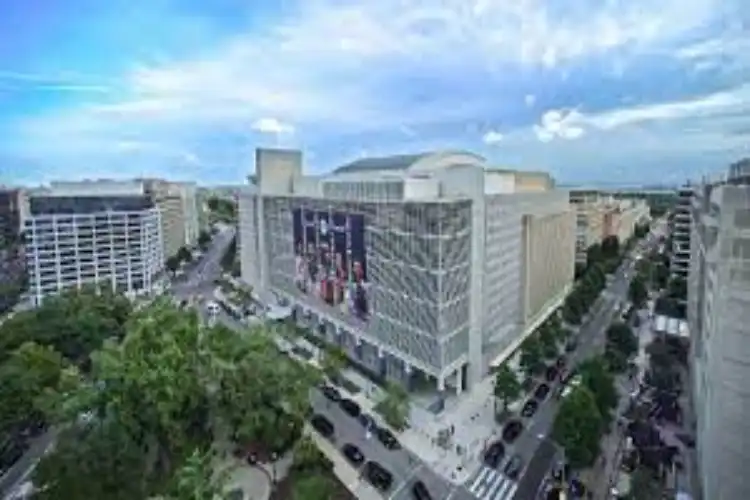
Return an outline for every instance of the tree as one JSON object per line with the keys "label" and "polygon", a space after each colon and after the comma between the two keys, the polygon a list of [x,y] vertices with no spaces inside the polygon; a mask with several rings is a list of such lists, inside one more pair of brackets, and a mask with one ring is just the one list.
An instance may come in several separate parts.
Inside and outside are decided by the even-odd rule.
{"label": "tree", "polygon": [[196,449],[186,460],[184,464],[177,470],[172,478],[165,496],[160,497],[160,500],[213,500],[222,498],[223,494],[231,469],[225,469],[215,472],[214,456],[210,451],[202,452]]}
{"label": "tree", "polygon": [[297,442],[294,448],[292,470],[302,473],[315,475],[327,473],[333,469],[333,463],[320,449],[314,441],[310,437],[306,435]]}
{"label": "tree", "polygon": [[532,375],[539,372],[544,367],[543,358],[544,358],[543,347],[534,334],[525,340],[521,346],[520,365],[526,375]]}
{"label": "tree", "polygon": [[212,240],[212,236],[209,232],[205,230],[201,230],[198,236],[198,240],[197,241],[199,246],[204,249],[208,247]]}
{"label": "tree", "polygon": [[176,258],[181,262],[188,262],[192,261],[192,254],[188,248],[184,246],[181,246],[176,254]]}
{"label": "tree", "polygon": [[165,266],[168,271],[174,275],[180,267],[181,261],[177,255],[175,255],[166,259]]}
{"label": "tree", "polygon": [[687,283],[685,279],[680,277],[673,277],[669,282],[667,287],[668,291],[668,296],[675,299],[680,300],[686,300],[687,296]]}
{"label": "tree", "polygon": [[631,500],[660,500],[662,497],[663,488],[658,479],[652,470],[646,467],[641,466],[636,469],[631,476],[631,486],[630,493],[627,498]]}
{"label": "tree", "polygon": [[521,395],[522,389],[521,385],[514,371],[506,364],[502,364],[495,369],[494,374],[494,385],[493,394],[496,399],[502,402],[503,412],[507,411],[507,407],[509,403],[516,400]]}
{"label": "tree", "polygon": [[653,271],[653,275],[654,286],[659,289],[665,288],[669,279],[670,273],[668,265],[662,262],[655,264]]}
{"label": "tree", "polygon": [[324,374],[330,379],[334,381],[338,381],[341,373],[348,363],[348,359],[343,349],[337,346],[326,346],[321,362],[321,368]]}
{"label": "tree", "polygon": [[607,259],[615,258],[619,256],[620,248],[620,243],[619,238],[615,235],[610,235],[603,239],[601,244],[601,248],[603,256]]}
{"label": "tree", "polygon": [[107,338],[122,338],[125,334],[125,326],[132,308],[131,302],[124,296],[115,294],[106,289],[99,290],[93,287],[87,287],[81,290],[71,290],[54,297],[47,298],[40,307],[17,314],[0,325],[0,362],[26,342],[33,342],[43,346],[50,346],[67,360],[84,368],[87,366],[91,352],[100,347]]}
{"label": "tree", "polygon": [[295,481],[291,494],[291,500],[328,500],[335,497],[336,487],[335,482],[328,476],[323,476],[309,475],[301,478]]}
{"label": "tree", "polygon": [[603,255],[601,246],[599,244],[595,244],[590,246],[587,250],[587,259],[586,261],[589,266],[593,265],[603,260],[604,256]]}
{"label": "tree", "polygon": [[407,427],[410,412],[410,408],[408,394],[402,386],[394,384],[388,384],[384,395],[380,401],[376,404],[375,409],[383,418],[388,425],[397,430],[403,430]]}
{"label": "tree", "polygon": [[629,285],[628,294],[630,300],[638,309],[642,308],[646,301],[648,297],[648,291],[644,282],[642,278],[637,275],[632,280]]}
{"label": "tree", "polygon": [[627,324],[620,322],[614,322],[608,329],[606,333],[607,342],[608,346],[622,353],[627,358],[629,358],[638,352],[638,338],[633,334],[632,330]]}
{"label": "tree", "polygon": [[585,361],[578,366],[578,372],[581,377],[581,383],[591,391],[602,419],[606,421],[609,417],[612,410],[617,407],[618,401],[618,393],[615,384],[614,378],[608,370],[608,363],[603,357],[594,357]]}
{"label": "tree", "polygon": [[566,459],[573,469],[580,469],[590,466],[594,462],[599,450],[599,442],[603,427],[602,417],[598,410],[594,397],[588,388],[582,385],[574,388],[571,392],[562,402],[553,425],[553,437],[565,450]]}

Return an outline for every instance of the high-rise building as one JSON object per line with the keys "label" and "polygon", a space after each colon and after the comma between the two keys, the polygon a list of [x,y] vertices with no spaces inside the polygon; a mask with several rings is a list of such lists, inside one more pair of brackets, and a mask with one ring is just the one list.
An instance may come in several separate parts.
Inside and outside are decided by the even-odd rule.
{"label": "high-rise building", "polygon": [[694,192],[693,186],[685,186],[678,189],[677,194],[677,202],[674,213],[672,214],[670,222],[670,231],[672,238],[672,249],[670,261],[670,271],[672,275],[687,279],[690,261],[691,249],[690,241],[691,233],[691,215],[692,199]]}
{"label": "high-rise building", "polygon": [[750,160],[731,166],[729,179],[716,183],[706,183],[691,190],[691,211],[690,262],[688,278],[688,321],[691,339],[692,387],[696,419],[697,455],[704,498],[714,500],[732,500],[750,497],[750,477],[746,472],[746,465],[750,459],[750,386],[747,382],[750,375],[750,233]]}
{"label": "high-rise building", "polygon": [[163,267],[164,261],[159,210],[146,194],[142,182],[86,181],[56,183],[50,188],[31,193],[29,200],[29,216],[24,222],[24,232],[27,243],[27,264],[30,298],[35,305],[41,303],[45,296],[92,283],[134,295],[151,292]]}
{"label": "high-rise building", "polygon": [[23,210],[23,191],[16,189],[0,188],[0,314],[13,307],[18,300],[24,287],[23,279],[25,274],[24,268],[23,245],[21,230],[21,225]]}
{"label": "high-rise building", "polygon": [[178,183],[157,179],[143,179],[147,193],[161,213],[161,231],[164,245],[163,252],[166,258],[176,254],[181,247],[194,245],[197,241],[199,230],[199,219],[195,185],[188,183]]}
{"label": "high-rise building", "polygon": [[262,295],[282,297],[291,304],[294,318],[325,341],[341,346],[353,360],[375,372],[408,385],[420,379],[434,383],[440,391],[449,385],[459,391],[478,380],[495,363],[511,354],[524,337],[563,299],[573,280],[575,224],[566,191],[556,191],[549,174],[490,169],[483,158],[466,152],[447,152],[362,159],[341,167],[326,176],[303,176],[300,151],[261,149],[256,152],[256,184],[243,189],[239,202],[240,250],[243,278]]}

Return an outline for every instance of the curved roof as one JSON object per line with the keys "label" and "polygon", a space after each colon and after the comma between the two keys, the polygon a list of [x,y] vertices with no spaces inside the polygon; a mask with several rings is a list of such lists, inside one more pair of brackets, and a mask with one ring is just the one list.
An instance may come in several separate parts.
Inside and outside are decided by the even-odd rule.
{"label": "curved roof", "polygon": [[424,171],[444,169],[453,164],[467,164],[484,165],[485,159],[472,153],[457,151],[447,151],[445,152],[430,152],[415,154],[396,155],[384,157],[377,157],[360,159],[344,165],[334,170],[334,174],[363,172],[386,171]]}

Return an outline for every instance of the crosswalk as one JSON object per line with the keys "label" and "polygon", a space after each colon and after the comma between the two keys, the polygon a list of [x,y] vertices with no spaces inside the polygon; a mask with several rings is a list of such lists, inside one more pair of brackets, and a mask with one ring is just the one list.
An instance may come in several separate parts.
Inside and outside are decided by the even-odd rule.
{"label": "crosswalk", "polygon": [[478,471],[467,481],[466,485],[470,493],[480,500],[513,500],[517,487],[517,483],[507,477],[501,472],[495,469],[482,465]]}

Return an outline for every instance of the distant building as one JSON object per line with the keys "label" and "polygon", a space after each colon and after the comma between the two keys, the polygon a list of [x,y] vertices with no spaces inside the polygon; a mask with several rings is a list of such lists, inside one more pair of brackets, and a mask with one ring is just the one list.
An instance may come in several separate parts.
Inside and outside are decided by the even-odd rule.
{"label": "distant building", "polygon": [[670,260],[670,271],[671,275],[687,279],[690,261],[691,250],[690,246],[691,228],[691,214],[692,198],[694,194],[694,189],[690,186],[684,186],[678,190],[678,200],[670,221],[670,230],[672,238],[672,249]]}
{"label": "distant building", "polygon": [[159,210],[147,195],[142,182],[86,181],[54,183],[51,188],[31,193],[29,199],[29,216],[24,222],[24,230],[27,243],[27,265],[30,297],[34,304],[40,304],[46,296],[53,295],[71,288],[78,288],[91,283],[131,294],[150,293],[164,264]]}
{"label": "distant building", "polygon": [[0,314],[13,307],[17,302],[25,286],[24,281],[25,272],[23,250],[23,237],[21,231],[21,224],[24,211],[23,209],[24,195],[21,190],[0,188]]}
{"label": "distant building", "polygon": [[200,228],[199,217],[199,207],[196,194],[196,185],[189,183],[180,183],[167,181],[160,179],[143,179],[145,191],[159,210],[161,215],[161,232],[163,240],[163,253],[166,258],[176,255],[180,248],[196,245]]}
{"label": "distant building", "polygon": [[691,254],[688,275],[688,320],[691,339],[692,387],[697,424],[696,433],[697,453],[704,498],[714,500],[730,500],[750,498],[750,477],[747,473],[747,465],[750,461],[750,342],[750,181],[747,173],[750,162],[746,161],[731,166],[729,177],[721,182],[705,183],[694,187],[691,197],[690,250]]}
{"label": "distant building", "polygon": [[373,371],[408,386],[418,378],[434,382],[440,391],[450,386],[459,391],[474,383],[496,363],[505,359],[566,294],[572,283],[575,229],[567,191],[557,191],[548,173],[490,169],[483,158],[467,152],[443,152],[364,159],[340,167],[327,176],[304,176],[303,171],[300,151],[259,149],[256,154],[256,182],[240,193],[239,217],[242,278],[259,293],[282,297],[292,308],[294,319],[325,341],[339,345],[355,361]]}

